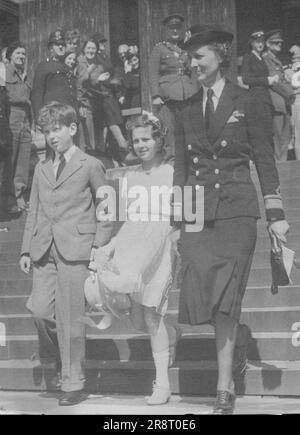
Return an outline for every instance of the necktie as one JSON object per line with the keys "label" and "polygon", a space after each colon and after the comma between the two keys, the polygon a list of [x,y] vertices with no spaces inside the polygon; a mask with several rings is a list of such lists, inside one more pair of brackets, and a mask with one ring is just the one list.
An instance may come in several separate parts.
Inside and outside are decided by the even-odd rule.
{"label": "necktie", "polygon": [[215,110],[214,109],[214,105],[212,97],[213,97],[214,93],[214,91],[213,90],[209,88],[207,91],[207,99],[205,109],[205,124],[206,132],[208,132],[210,128],[214,114]]}
{"label": "necktie", "polygon": [[66,160],[65,159],[64,154],[61,154],[59,158],[60,161],[58,167],[56,177],[56,179],[57,181],[64,168],[66,164]]}

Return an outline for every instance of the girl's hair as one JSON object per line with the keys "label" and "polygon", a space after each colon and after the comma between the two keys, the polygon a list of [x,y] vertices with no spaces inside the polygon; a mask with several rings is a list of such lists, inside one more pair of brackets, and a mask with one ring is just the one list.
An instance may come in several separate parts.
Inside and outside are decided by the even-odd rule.
{"label": "girl's hair", "polygon": [[211,43],[207,45],[213,50],[220,56],[221,60],[221,65],[220,63],[221,70],[225,72],[228,68],[229,68],[232,56],[232,47],[230,43]]}
{"label": "girl's hair", "polygon": [[56,126],[56,125],[69,127],[72,123],[78,123],[76,112],[74,108],[68,105],[53,101],[41,108],[39,112],[37,124],[42,130],[46,128],[52,128]]}
{"label": "girl's hair", "polygon": [[26,50],[26,47],[19,41],[15,41],[15,42],[9,45],[6,52],[6,57],[10,62],[13,53],[16,49],[21,48],[22,48]]}
{"label": "girl's hair", "polygon": [[81,48],[83,55],[84,53],[84,51],[88,43],[91,42],[95,44],[96,46],[96,52],[100,51],[99,50],[99,44],[96,40],[92,38],[88,38],[83,44],[82,49]]}
{"label": "girl's hair", "polygon": [[72,51],[68,51],[68,53],[67,51],[63,57],[63,61],[65,62],[68,56],[71,55],[75,55],[75,67],[78,62],[78,57],[76,53]]}
{"label": "girl's hair", "polygon": [[165,142],[165,137],[167,132],[167,128],[163,124],[160,119],[155,116],[151,112],[143,111],[141,115],[135,116],[128,120],[126,124],[126,129],[129,134],[129,147],[133,154],[135,154],[134,148],[132,140],[132,134],[134,129],[140,127],[148,127],[148,126],[152,127],[152,135],[153,139],[160,141],[161,145],[161,152],[164,153],[165,149],[164,150]]}

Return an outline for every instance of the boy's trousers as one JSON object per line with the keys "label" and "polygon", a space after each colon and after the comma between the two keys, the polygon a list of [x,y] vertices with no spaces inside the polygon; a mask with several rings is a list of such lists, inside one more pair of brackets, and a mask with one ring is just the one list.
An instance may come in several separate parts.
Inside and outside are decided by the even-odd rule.
{"label": "boy's trousers", "polygon": [[35,323],[38,330],[41,362],[59,362],[61,357],[62,369],[62,391],[67,392],[81,390],[84,386],[85,332],[85,327],[78,319],[85,314],[84,282],[88,275],[88,262],[68,262],[61,256],[53,242],[51,246],[42,259],[33,265],[33,290],[26,307],[33,313]]}

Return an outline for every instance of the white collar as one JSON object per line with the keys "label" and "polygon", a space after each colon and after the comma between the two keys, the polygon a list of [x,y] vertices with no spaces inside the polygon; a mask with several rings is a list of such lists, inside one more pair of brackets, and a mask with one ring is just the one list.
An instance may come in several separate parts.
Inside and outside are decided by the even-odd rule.
{"label": "white collar", "polygon": [[[214,93],[214,96],[219,100],[225,86],[225,78],[223,77],[217,81],[211,88],[211,89]],[[207,93],[208,89],[207,87],[203,85],[204,95],[203,94],[204,99],[207,98]]]}
{"label": "white collar", "polygon": [[[76,152],[77,148],[75,145],[72,145],[68,150],[63,153],[66,163],[68,163],[75,152]],[[55,159],[57,161],[59,161],[59,156],[57,155]]]}

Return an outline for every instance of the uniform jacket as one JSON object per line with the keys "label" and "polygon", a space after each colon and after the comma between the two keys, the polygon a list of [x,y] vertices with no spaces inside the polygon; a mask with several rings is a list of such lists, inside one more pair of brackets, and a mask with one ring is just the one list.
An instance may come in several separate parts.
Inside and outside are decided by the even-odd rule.
{"label": "uniform jacket", "polygon": [[150,58],[149,67],[150,90],[152,98],[158,96],[165,100],[179,100],[181,101],[190,97],[197,92],[197,83],[192,79],[188,59],[187,53],[173,44],[168,42],[160,42],[154,47]]}
{"label": "uniform jacket", "polygon": [[259,98],[263,99],[266,103],[271,105],[272,103],[271,97],[269,91],[269,84],[268,80],[269,72],[266,62],[262,57],[261,61],[253,52],[249,52],[251,53],[246,53],[243,57],[242,69],[241,70],[242,79],[244,84],[249,86],[251,95],[257,96]]}
{"label": "uniform jacket", "polygon": [[99,161],[77,149],[65,167],[58,180],[55,180],[52,160],[48,159],[37,164],[33,180],[30,201],[30,208],[27,219],[24,233],[21,254],[29,253],[33,261],[39,261],[47,251],[53,240],[58,250],[66,261],[89,261],[92,245],[101,246],[108,242],[111,236],[112,226],[111,222],[97,222],[93,197],[98,188],[106,183],[102,167]]}
{"label": "uniform jacket", "polygon": [[53,101],[56,101],[60,103],[70,105],[77,110],[76,87],[76,83],[74,75],[64,63],[53,58],[45,60],[39,64],[35,72],[31,97],[32,105],[35,119],[37,119],[39,110],[45,105]]}
{"label": "uniform jacket", "polygon": [[[0,162],[5,159],[7,155],[11,152],[12,142],[12,135],[9,126],[10,107],[6,89],[2,86],[0,86]],[[0,178],[0,185],[2,180]]]}
{"label": "uniform jacket", "polygon": [[279,192],[279,180],[274,158],[272,136],[269,131],[265,129],[263,118],[264,105],[257,100],[254,105],[248,91],[238,86],[227,80],[214,116],[213,124],[207,135],[205,129],[202,100],[203,93],[202,89],[195,95],[183,103],[177,103],[175,129],[175,149],[174,186],[191,186],[196,189],[200,186],[204,186],[204,217],[206,221],[242,216],[259,217],[259,208],[256,190],[251,179],[249,165],[250,158],[254,161],[258,174],[267,209],[266,213],[268,219],[278,219],[284,217]]}
{"label": "uniform jacket", "polygon": [[293,94],[293,90],[290,84],[285,80],[283,66],[280,60],[272,53],[268,51],[264,55],[263,57],[267,65],[269,71],[269,75],[273,75],[277,74],[280,78],[280,82],[271,86],[270,92],[274,108],[276,112],[287,113],[287,109],[286,105],[290,103],[290,99]]}

